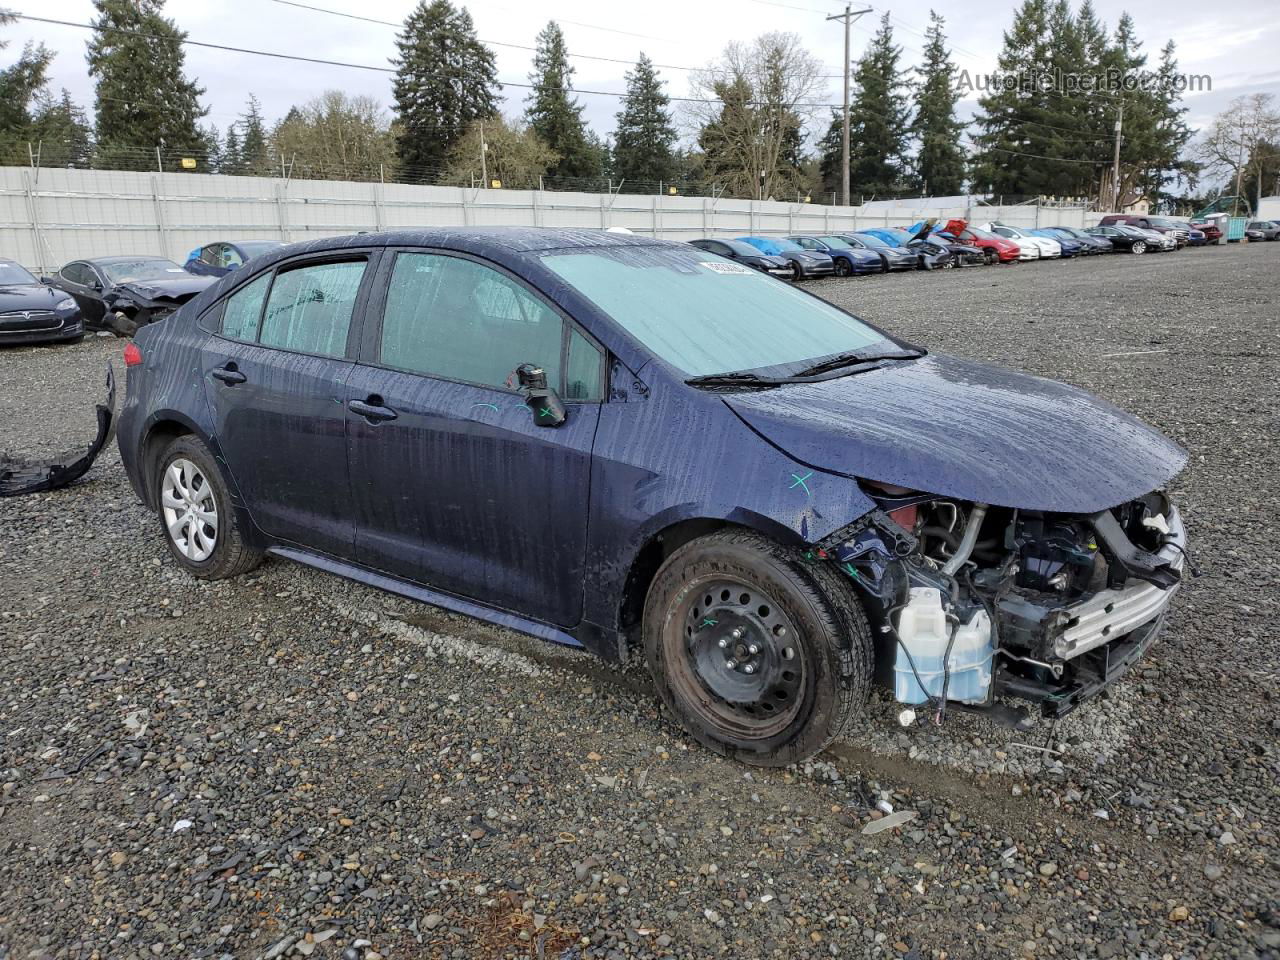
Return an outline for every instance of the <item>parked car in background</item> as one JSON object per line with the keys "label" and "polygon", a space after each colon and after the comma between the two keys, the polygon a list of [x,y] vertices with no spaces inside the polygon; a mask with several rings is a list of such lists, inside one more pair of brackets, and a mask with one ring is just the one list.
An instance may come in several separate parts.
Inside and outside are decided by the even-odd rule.
{"label": "parked car in background", "polygon": [[689,241],[690,245],[703,250],[744,264],[759,271],[775,276],[789,279],[793,277],[793,269],[791,263],[784,257],[765,254],[752,245],[739,240],[727,240],[707,238]]}
{"label": "parked car in background", "polygon": [[796,280],[815,278],[834,275],[835,271],[834,263],[830,255],[819,251],[808,251],[795,242],[782,238],[748,236],[736,238],[754,247],[761,252],[773,256],[784,257],[791,265],[791,279]]}
{"label": "parked car in background", "polygon": [[140,256],[117,256],[74,261],[64,266],[50,281],[53,286],[72,296],[81,310],[86,327],[111,330],[120,336],[132,336],[140,326],[166,317],[214,282],[214,277],[192,275],[172,261],[164,258]]}
{"label": "parked car in background", "polygon": [[839,235],[840,239],[844,240],[852,246],[866,249],[876,254],[881,258],[884,272],[917,269],[918,259],[915,254],[896,245],[888,243],[880,238],[867,233],[849,233]]}
{"label": "parked car in background", "polygon": [[1108,239],[1117,250],[1123,250],[1133,254],[1145,254],[1151,245],[1151,239],[1146,233],[1124,225],[1110,225],[1086,228],[1087,233]]}
{"label": "parked car in background", "polygon": [[254,257],[275,251],[286,245],[283,241],[247,241],[211,243],[190,252],[184,267],[188,272],[203,276],[219,277],[239,268]]}
{"label": "parked car in background", "polygon": [[982,251],[988,264],[1001,263],[1015,263],[1022,259],[1032,259],[1039,255],[1037,251],[1025,253],[1017,243],[1006,238],[971,226],[963,219],[951,219],[944,226],[944,231],[962,243],[975,246]]}
{"label": "parked car in background", "polygon": [[1024,229],[993,222],[984,224],[983,228],[1018,243],[1024,249],[1029,246],[1034,247],[1038,250],[1039,259],[1061,258],[1062,252],[1061,245],[1056,241],[1048,238],[1035,236],[1029,231]]}
{"label": "parked car in background", "polygon": [[[1161,251],[1176,251],[1186,245],[1172,232],[1158,230],[1153,228],[1145,228],[1128,225],[1128,229],[1137,230],[1147,235],[1151,242],[1153,249]],[[1127,225],[1118,225],[1124,227]]]}
{"label": "parked car in background", "polygon": [[1189,225],[1189,229],[1195,229],[1201,231],[1205,236],[1207,243],[1216,243],[1222,238],[1223,234],[1221,228],[1211,221],[1203,220],[1192,220]]}
{"label": "parked car in background", "polygon": [[1186,246],[1190,228],[1187,223],[1160,216],[1131,214],[1112,214],[1103,217],[1099,222],[1100,226],[1124,224],[1142,229],[1153,230],[1162,234],[1168,234],[1174,237],[1176,247]]}
{"label": "parked car in background", "polygon": [[[708,749],[752,765],[794,765],[872,720],[862,712],[876,678],[893,678],[896,697],[941,720],[948,699],[998,720],[1004,697],[1021,698],[1056,720],[1118,679],[1155,644],[1186,566],[1187,532],[1165,488],[1186,464],[1187,452],[1140,421],[1072,386],[922,349],[800,290],[746,269],[709,270],[705,252],[680,244],[601,231],[445,228],[319,239],[253,262],[162,323],[144,327],[126,350],[127,392],[117,434],[123,467],[175,569],[207,581],[245,574],[269,554],[622,662],[644,662],[669,713]],[[211,591],[185,589],[183,607],[218,602]]]}
{"label": "parked car in background", "polygon": [[1080,255],[1085,252],[1086,245],[1067,235],[1063,235],[1050,228],[1038,228],[1028,231],[1034,236],[1046,238],[1059,243],[1062,258],[1072,258]]}
{"label": "parked car in background", "polygon": [[1203,231],[1193,228],[1189,232],[1188,246],[1202,246],[1208,243],[1206,235]]}
{"label": "parked car in background", "polygon": [[1080,228],[1058,226],[1047,229],[1080,241],[1087,245],[1095,255],[1114,252],[1114,247],[1107,238],[1091,234]]}
{"label": "parked car in background", "polygon": [[1261,239],[1269,241],[1274,241],[1280,238],[1280,224],[1270,221],[1258,220],[1260,221],[1252,221],[1246,224],[1246,235],[1250,230],[1260,235],[1256,238],[1252,237],[1249,239]]}
{"label": "parked car in background", "polygon": [[42,283],[22,265],[13,260],[0,258],[0,346],[22,343],[73,341],[81,339],[84,335],[83,318],[75,299],[63,291]]}
{"label": "parked car in background", "polygon": [[954,236],[944,231],[936,230],[928,235],[928,241],[942,245],[950,252],[954,259],[957,267],[983,265],[988,264],[988,259],[984,251],[977,247],[963,242]]}
{"label": "parked car in background", "polygon": [[882,272],[882,261],[878,254],[864,248],[855,246],[837,236],[816,236],[802,235],[787,238],[806,250],[827,253],[833,261],[835,275],[840,276],[859,275]]}

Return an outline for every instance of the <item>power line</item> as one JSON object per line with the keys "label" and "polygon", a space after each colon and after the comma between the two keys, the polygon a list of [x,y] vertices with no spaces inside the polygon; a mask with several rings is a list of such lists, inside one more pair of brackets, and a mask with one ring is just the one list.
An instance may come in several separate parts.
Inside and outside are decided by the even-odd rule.
{"label": "power line", "polygon": [[[340,67],[389,74],[397,73],[395,68],[274,52],[194,40],[185,37],[177,41],[183,45],[216,50],[319,65]],[[90,30],[100,29],[96,25],[14,13],[15,18],[30,21]],[[174,38],[153,35],[118,27],[106,27],[112,32],[142,39],[164,42],[173,42]],[[623,92],[572,88],[570,92],[580,94],[623,98],[627,95]],[[721,99],[669,96],[669,101],[714,104],[723,103]],[[498,81],[501,86],[533,90],[534,84],[507,81]],[[816,103],[807,105],[813,108],[840,109],[838,104]],[[746,106],[776,106],[765,101],[743,101]]]}

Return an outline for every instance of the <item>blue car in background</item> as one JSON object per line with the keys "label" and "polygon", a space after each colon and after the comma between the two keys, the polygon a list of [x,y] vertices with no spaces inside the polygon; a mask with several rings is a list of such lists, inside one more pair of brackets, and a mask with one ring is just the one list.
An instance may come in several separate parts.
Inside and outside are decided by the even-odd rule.
{"label": "blue car in background", "polygon": [[[1048,717],[1062,716],[1124,674],[1154,643],[1178,585],[1187,545],[1182,521],[1163,488],[1185,465],[1186,452],[1141,422],[1072,386],[922,349],[798,288],[687,244],[588,230],[455,227],[319,239],[259,258],[211,285],[163,323],[144,325],[125,352],[128,387],[116,437],[131,487],[155,515],[154,531],[178,570],[205,581],[245,574],[270,554],[612,659],[644,661],[669,712],[707,748],[750,764],[795,764],[867,722],[863,707],[877,677],[940,721],[948,698],[998,718],[1004,696],[1035,702]],[[183,605],[214,603],[213,591],[186,590]],[[339,697],[336,677],[313,694],[322,702]]]}
{"label": "blue car in background", "polygon": [[918,258],[913,252],[901,247],[890,244],[878,237],[864,233],[847,233],[839,235],[839,238],[860,249],[865,249],[877,254],[882,262],[882,271],[913,270],[918,267]]}
{"label": "blue car in background", "polygon": [[736,239],[751,245],[766,255],[781,256],[790,262],[792,269],[791,279],[797,280],[828,276],[835,274],[835,265],[831,256],[824,252],[807,250],[792,240],[781,238],[754,236],[744,236]]}
{"label": "blue car in background", "polygon": [[188,272],[202,276],[221,277],[241,267],[247,262],[255,257],[270,253],[285,246],[283,241],[251,241],[229,242],[224,241],[207,244],[190,252],[184,266]]}
{"label": "blue car in background", "polygon": [[853,245],[839,236],[793,236],[788,238],[808,251],[826,253],[833,259],[835,276],[859,275],[883,272],[884,266],[882,259],[879,255],[865,248]]}
{"label": "blue car in background", "polygon": [[1051,228],[1038,228],[1027,231],[1033,235],[1057,241],[1061,247],[1061,255],[1063,259],[1093,252],[1084,243],[1072,236]]}

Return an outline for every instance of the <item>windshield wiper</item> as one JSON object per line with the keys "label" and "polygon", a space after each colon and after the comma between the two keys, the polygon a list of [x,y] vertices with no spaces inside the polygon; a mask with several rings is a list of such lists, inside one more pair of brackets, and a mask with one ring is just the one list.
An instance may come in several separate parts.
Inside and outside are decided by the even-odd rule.
{"label": "windshield wiper", "polygon": [[925,355],[923,351],[896,351],[883,353],[850,352],[831,357],[805,368],[792,376],[796,378],[813,376],[842,368],[888,360],[901,359],[916,359]]}
{"label": "windshield wiper", "polygon": [[733,386],[764,388],[774,387],[786,382],[789,378],[764,377],[750,372],[740,371],[697,376],[686,380],[687,384],[698,387]]}

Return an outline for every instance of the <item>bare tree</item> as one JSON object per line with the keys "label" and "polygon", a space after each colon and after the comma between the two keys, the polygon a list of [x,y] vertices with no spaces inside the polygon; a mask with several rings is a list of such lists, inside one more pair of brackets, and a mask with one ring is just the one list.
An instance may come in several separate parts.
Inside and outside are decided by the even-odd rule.
{"label": "bare tree", "polygon": [[1276,108],[1274,95],[1266,93],[1257,93],[1233,99],[1226,110],[1217,115],[1195,150],[1207,174],[1231,174],[1234,179],[1235,193],[1238,197],[1246,174],[1257,176],[1259,199],[1262,191],[1262,177],[1269,155],[1266,145],[1280,140],[1280,111]]}
{"label": "bare tree", "polygon": [[704,157],[704,172],[708,177],[723,181],[730,193],[764,199],[799,185],[803,177],[800,167],[804,120],[816,110],[826,91],[821,63],[805,49],[796,33],[766,33],[748,44],[733,42],[726,47],[721,58],[691,76],[692,95],[700,100],[686,106],[686,118],[695,127]]}

